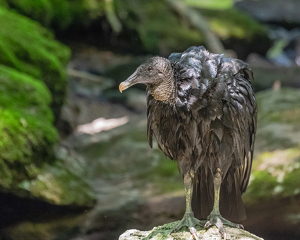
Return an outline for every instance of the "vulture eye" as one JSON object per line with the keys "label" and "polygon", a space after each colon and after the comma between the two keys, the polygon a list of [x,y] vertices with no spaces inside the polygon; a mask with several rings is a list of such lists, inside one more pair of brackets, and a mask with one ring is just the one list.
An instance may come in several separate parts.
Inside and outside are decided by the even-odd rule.
{"label": "vulture eye", "polygon": [[148,71],[152,71],[153,69],[152,65],[151,67],[150,65],[148,68]]}

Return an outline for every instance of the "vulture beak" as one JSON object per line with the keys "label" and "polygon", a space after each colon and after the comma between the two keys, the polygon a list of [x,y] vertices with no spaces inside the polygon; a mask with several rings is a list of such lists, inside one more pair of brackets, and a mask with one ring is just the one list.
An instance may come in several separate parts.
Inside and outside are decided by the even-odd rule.
{"label": "vulture beak", "polygon": [[133,74],[124,81],[120,83],[119,88],[119,90],[122,94],[122,90],[123,91],[135,84],[139,83],[138,82],[137,69]]}

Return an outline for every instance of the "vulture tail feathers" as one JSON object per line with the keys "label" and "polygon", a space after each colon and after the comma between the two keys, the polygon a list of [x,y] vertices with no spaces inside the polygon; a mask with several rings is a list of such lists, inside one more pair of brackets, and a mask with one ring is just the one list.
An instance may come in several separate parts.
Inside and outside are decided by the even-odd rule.
{"label": "vulture tail feathers", "polygon": [[[213,178],[213,177],[210,172],[205,174],[205,170],[203,166],[200,166],[195,176],[193,188],[192,203],[192,209],[194,213],[195,217],[201,220],[206,220],[213,208],[214,193]],[[206,176],[207,174],[207,178],[206,180]]]}
{"label": "vulture tail feathers", "polygon": [[[229,170],[225,178],[223,179],[220,191],[220,212],[223,217],[235,223],[239,223],[247,218],[244,206],[241,198],[242,194],[240,190],[239,183],[232,171]],[[206,220],[213,208],[214,196],[213,176],[209,171],[206,177],[205,173],[199,169],[196,174],[193,189],[192,204],[192,208],[194,212],[195,217],[201,220]]]}
{"label": "vulture tail feathers", "polygon": [[238,223],[247,219],[247,217],[244,205],[242,199],[242,193],[240,189],[240,184],[236,176],[236,174],[232,173],[233,172],[229,170],[225,179],[223,179],[220,192],[220,212],[222,216],[229,220],[233,222]]}

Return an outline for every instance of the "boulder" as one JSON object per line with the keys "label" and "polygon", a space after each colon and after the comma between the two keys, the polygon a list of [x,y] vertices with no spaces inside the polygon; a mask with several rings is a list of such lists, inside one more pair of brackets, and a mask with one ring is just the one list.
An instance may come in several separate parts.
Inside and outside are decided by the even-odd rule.
{"label": "boulder", "polygon": [[1,91],[0,104],[0,201],[5,203],[0,205],[0,225],[3,226],[22,219],[38,217],[46,209],[55,209],[55,206],[61,206],[61,211],[67,208],[74,209],[92,207],[95,202],[95,196],[89,184],[86,174],[79,170],[77,157],[57,154],[61,151],[54,151],[54,147],[58,141],[58,133],[55,127],[54,123],[64,99],[66,84],[65,64],[69,56],[69,49],[56,41],[51,33],[32,20],[0,7],[0,22],[2,23],[0,37],[0,87]]}
{"label": "boulder", "polygon": [[[177,233],[167,234],[166,233],[170,232],[168,226],[172,224],[166,224],[162,226],[156,227],[149,231],[141,231],[133,229],[128,230],[119,237],[119,240],[142,240],[140,239],[155,240],[163,239],[170,240],[194,240],[192,239],[199,240],[199,239],[206,240],[222,240],[221,235],[216,227],[209,228],[208,230],[201,229],[192,233],[191,231],[181,231]],[[264,240],[244,230],[240,229],[225,227],[226,233],[226,239],[229,240]]]}
{"label": "boulder", "polygon": [[300,235],[299,227],[300,199],[300,153],[299,149],[300,139],[300,90],[289,88],[283,88],[277,91],[271,90],[262,91],[256,94],[258,105],[258,126],[256,138],[255,157],[253,162],[252,173],[248,188],[244,195],[244,201],[248,210],[248,220],[245,224],[246,228],[264,237],[277,235],[284,239],[297,239]]}
{"label": "boulder", "polygon": [[2,22],[0,37],[0,64],[8,66],[37,79],[44,82],[51,92],[51,107],[54,113],[55,122],[58,118],[63,101],[64,102],[67,84],[65,67],[69,59],[70,53],[69,48],[54,40],[53,34],[48,30],[42,27],[38,23],[18,14],[4,8],[0,6],[0,22]]}
{"label": "boulder", "polygon": [[69,166],[74,166],[77,159],[69,160],[68,166],[66,153],[63,157],[57,155],[59,151],[54,154],[53,148],[58,139],[57,131],[53,125],[53,115],[49,106],[51,99],[51,95],[44,83],[26,74],[17,71],[6,66],[0,65],[0,88],[2,93],[0,99],[0,167],[0,189],[3,193],[13,193],[20,197],[40,199],[52,204],[82,206],[91,207],[94,203],[94,196],[88,183],[87,180],[83,180],[85,174]]}
{"label": "boulder", "polygon": [[2,189],[7,189],[14,188],[23,180],[34,176],[33,166],[42,164],[44,162],[50,162],[53,158],[53,146],[56,142],[58,137],[57,132],[53,125],[53,115],[49,106],[51,100],[51,96],[49,91],[43,82],[36,79],[28,75],[8,67],[0,65],[0,84],[2,93],[0,99],[0,123],[0,144],[0,165],[1,163],[0,185]]}

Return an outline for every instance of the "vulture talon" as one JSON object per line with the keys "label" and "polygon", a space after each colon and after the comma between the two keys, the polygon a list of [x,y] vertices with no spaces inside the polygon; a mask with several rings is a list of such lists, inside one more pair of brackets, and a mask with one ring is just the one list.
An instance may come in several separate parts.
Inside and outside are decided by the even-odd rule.
{"label": "vulture talon", "polygon": [[204,223],[204,222],[199,220],[196,218],[195,218],[193,213],[185,213],[183,218],[182,219],[172,231],[172,233],[177,232],[184,227],[190,228],[192,227],[199,226],[203,227]]}
{"label": "vulture talon", "polygon": [[211,221],[207,221],[204,226],[204,228],[208,228],[212,226],[213,225],[209,222]]}
{"label": "vulture talon", "polygon": [[207,228],[212,227],[210,226],[215,226],[217,227],[219,231],[222,236],[222,239],[226,239],[226,231],[224,226],[232,227],[235,228],[244,229],[243,225],[234,223],[224,218],[220,215],[212,215],[212,214],[208,217],[209,219],[206,223],[204,227]]}

